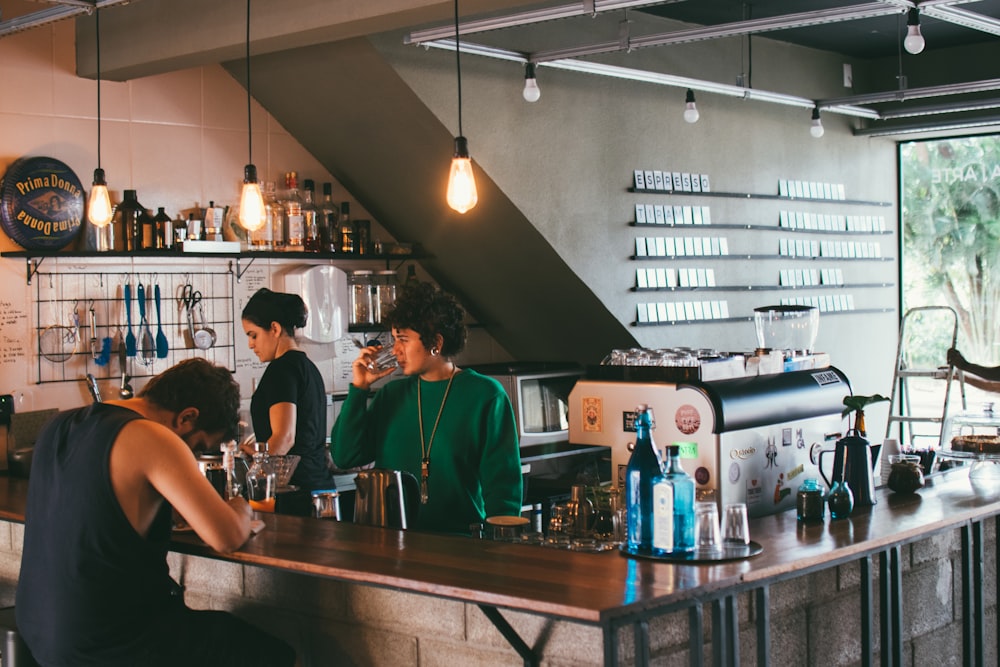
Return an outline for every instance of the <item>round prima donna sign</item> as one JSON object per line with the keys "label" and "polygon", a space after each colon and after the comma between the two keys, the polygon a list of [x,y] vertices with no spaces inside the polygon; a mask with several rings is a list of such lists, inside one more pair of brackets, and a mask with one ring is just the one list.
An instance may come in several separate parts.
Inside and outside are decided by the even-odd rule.
{"label": "round prima donna sign", "polygon": [[64,162],[48,157],[19,158],[9,167],[0,184],[0,222],[5,233],[19,245],[28,250],[59,250],[75,238],[81,228],[84,206],[84,190],[76,174]]}

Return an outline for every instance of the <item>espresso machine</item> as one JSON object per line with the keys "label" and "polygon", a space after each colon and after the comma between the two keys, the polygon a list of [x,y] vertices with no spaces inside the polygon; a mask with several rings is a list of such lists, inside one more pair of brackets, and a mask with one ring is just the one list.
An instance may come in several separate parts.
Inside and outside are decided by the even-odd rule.
{"label": "espresso machine", "polygon": [[[795,492],[805,477],[821,478],[818,468],[819,451],[833,448],[845,428],[841,414],[844,396],[852,394],[847,376],[829,364],[828,355],[811,352],[816,324],[810,334],[786,347],[763,347],[746,354],[677,348],[670,350],[616,350],[600,365],[587,367],[585,376],[576,383],[569,399],[569,442],[610,446],[613,482],[621,488],[635,438],[635,409],[642,403],[651,407],[654,419],[653,439],[661,450],[672,444],[679,444],[683,468],[695,479],[698,499],[725,503],[746,502],[751,517],[772,514],[795,507]],[[776,337],[786,336],[777,329],[765,337],[764,343],[776,343]],[[791,317],[802,327],[801,317],[794,313]],[[767,326],[774,328],[773,317]]]}

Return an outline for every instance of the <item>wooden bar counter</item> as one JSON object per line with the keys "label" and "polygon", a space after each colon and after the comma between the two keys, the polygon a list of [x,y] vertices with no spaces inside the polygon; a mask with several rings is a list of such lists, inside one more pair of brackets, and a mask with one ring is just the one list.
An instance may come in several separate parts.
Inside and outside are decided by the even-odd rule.
{"label": "wooden bar counter", "polygon": [[[1000,514],[1000,494],[976,494],[964,469],[934,477],[918,495],[898,496],[879,490],[877,505],[848,519],[814,524],[797,523],[794,511],[751,520],[751,538],[763,546],[763,553],[750,559],[711,564],[678,564],[625,557],[614,551],[593,554],[435,534],[400,531],[280,515],[264,515],[265,529],[232,554],[220,554],[206,547],[195,534],[175,534],[171,549],[180,554],[462,602],[478,606],[529,665],[543,657],[521,638],[500,612],[523,612],[600,628],[603,654],[596,662],[616,665],[629,642],[625,626],[632,626],[634,661],[641,664],[650,658],[649,622],[662,614],[684,611],[690,623],[687,662],[700,665],[705,659],[701,617],[704,605],[712,605],[712,628],[708,647],[715,664],[739,664],[740,643],[756,649],[758,665],[774,660],[770,627],[768,591],[776,583],[854,562],[861,562],[860,604],[872,607],[864,592],[871,589],[871,557],[880,555],[884,564],[879,580],[883,615],[881,621],[883,661],[906,642],[898,617],[892,616],[893,599],[903,599],[893,582],[901,580],[898,558],[902,546],[942,533],[961,531],[964,580],[976,575],[974,559],[979,552],[979,584],[983,577],[982,521]],[[0,476],[0,519],[23,523],[27,481]],[[971,599],[963,615],[978,653],[984,650],[983,632],[969,615],[983,612],[981,592],[977,608]],[[863,618],[861,663],[868,664],[875,646],[870,633],[874,619]],[[748,593],[745,603],[755,607],[751,624],[749,610],[743,619],[749,639],[740,637],[739,598]],[[962,589],[976,597],[970,581]]]}

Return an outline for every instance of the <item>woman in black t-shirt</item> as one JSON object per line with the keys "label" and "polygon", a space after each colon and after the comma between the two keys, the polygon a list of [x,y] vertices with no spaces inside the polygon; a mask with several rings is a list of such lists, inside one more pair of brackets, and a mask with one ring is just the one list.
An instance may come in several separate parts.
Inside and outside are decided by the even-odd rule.
{"label": "woman in black t-shirt", "polygon": [[267,442],[270,455],[294,454],[302,457],[289,483],[298,487],[305,497],[304,502],[296,502],[292,513],[309,513],[308,491],[334,487],[325,444],[326,428],[326,399],[323,379],[317,368],[298,346],[293,333],[307,323],[308,311],[300,295],[275,292],[263,287],[254,294],[243,309],[242,320],[249,347],[261,361],[268,364],[251,400],[250,412],[256,441]]}

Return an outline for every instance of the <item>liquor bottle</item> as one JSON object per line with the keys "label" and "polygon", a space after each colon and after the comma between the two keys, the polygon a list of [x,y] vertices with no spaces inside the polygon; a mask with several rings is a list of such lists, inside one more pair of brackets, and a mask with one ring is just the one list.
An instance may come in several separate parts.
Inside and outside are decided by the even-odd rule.
{"label": "liquor bottle", "polygon": [[157,213],[153,219],[155,227],[155,248],[158,250],[168,250],[172,248],[174,241],[173,222],[169,215],[165,214],[165,207],[158,207]]}
{"label": "liquor bottle", "polygon": [[138,218],[138,226],[140,237],[140,246],[138,249],[145,251],[152,251],[156,249],[156,227],[154,219],[140,203]]}
{"label": "liquor bottle", "polygon": [[286,251],[302,251],[304,239],[304,224],[302,206],[303,201],[298,189],[297,173],[293,171],[286,174],[286,186],[288,191],[284,203],[287,225]]}
{"label": "liquor bottle", "polygon": [[667,449],[667,458],[663,473],[653,483],[654,522],[653,551],[657,555],[687,553],[694,550],[694,513],[695,485],[693,479],[684,471],[680,461],[680,446],[671,444]]}
{"label": "liquor bottle", "polygon": [[627,538],[625,548],[628,553],[637,554],[651,554],[653,545],[653,498],[652,489],[654,479],[661,475],[661,457],[653,442],[652,434],[653,422],[652,413],[647,404],[637,406],[635,419],[636,437],[635,445],[627,466],[626,477]]}
{"label": "liquor bottle", "polygon": [[265,222],[259,229],[249,232],[248,235],[249,249],[252,251],[267,251],[272,249],[272,232],[274,221],[276,203],[274,195],[275,186],[273,181],[264,182],[263,196],[265,209]]}
{"label": "liquor bottle", "polygon": [[116,232],[114,236],[114,249],[133,253],[141,248],[142,231],[140,227],[140,220],[139,215],[142,208],[137,199],[136,190],[124,190],[123,199],[116,209],[113,218],[113,222]]}
{"label": "liquor bottle", "polygon": [[266,204],[271,205],[271,215],[270,219],[271,233],[272,250],[284,250],[287,243],[287,234],[286,213],[284,203],[283,194],[279,197],[274,186],[272,184],[270,199],[266,200]]}
{"label": "liquor bottle", "polygon": [[339,210],[332,198],[332,184],[327,182],[323,184],[323,198],[319,206],[321,244],[323,249],[332,252],[339,252]]}
{"label": "liquor bottle", "polygon": [[345,201],[340,205],[340,220],[339,224],[340,250],[343,253],[354,254],[355,250],[354,237],[354,230],[350,215],[350,203]]}
{"label": "liquor bottle", "polygon": [[317,252],[322,249],[319,222],[319,212],[314,203],[315,188],[314,181],[310,179],[305,179],[303,189],[303,201],[302,208],[304,235],[304,240],[303,244],[306,251]]}

